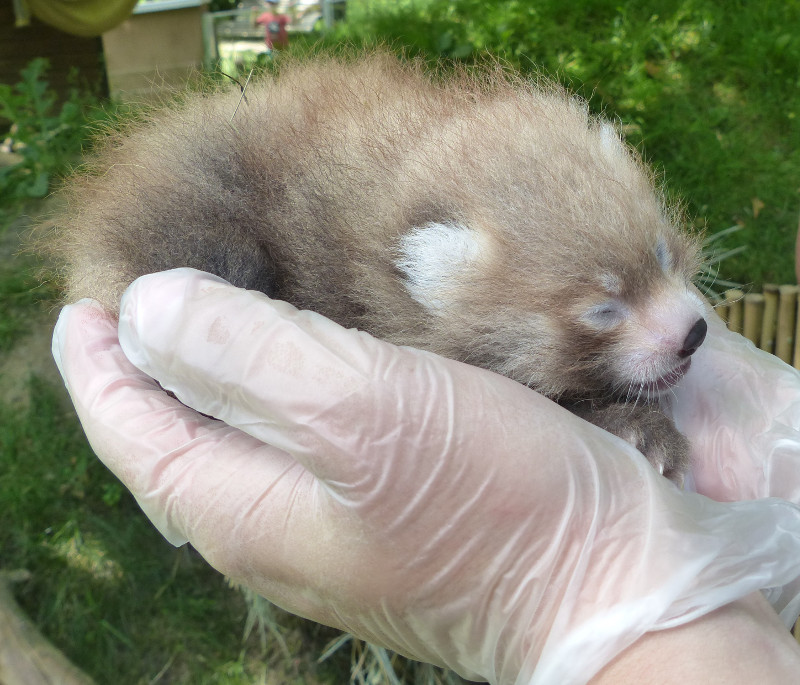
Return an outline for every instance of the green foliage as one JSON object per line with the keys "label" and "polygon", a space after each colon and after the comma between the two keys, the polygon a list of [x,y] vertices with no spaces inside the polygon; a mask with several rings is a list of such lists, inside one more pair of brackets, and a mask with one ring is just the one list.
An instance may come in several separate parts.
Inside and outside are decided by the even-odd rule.
{"label": "green foliage", "polygon": [[11,126],[4,136],[3,151],[11,157],[11,162],[0,166],[0,196],[5,202],[43,197],[48,193],[54,176],[65,171],[68,165],[78,157],[88,129],[100,115],[99,110],[94,106],[97,100],[74,86],[65,101],[60,102],[45,78],[49,63],[44,58],[37,58],[21,71],[21,81],[14,85],[0,84],[0,123],[4,120]]}
{"label": "green foliage", "polygon": [[45,297],[51,293],[47,287],[40,285],[30,264],[0,262],[0,353],[10,350],[19,339],[27,333],[31,310]]}

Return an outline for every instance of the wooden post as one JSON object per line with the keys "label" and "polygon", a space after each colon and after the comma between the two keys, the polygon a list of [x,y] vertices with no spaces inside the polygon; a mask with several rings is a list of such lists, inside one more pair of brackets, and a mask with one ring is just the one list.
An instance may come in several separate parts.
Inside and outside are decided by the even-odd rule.
{"label": "wooden post", "polygon": [[[795,312],[796,325],[795,326],[792,360],[793,368],[800,369],[800,313],[796,307]],[[797,307],[800,307],[800,296],[798,296],[798,302]]]}
{"label": "wooden post", "polygon": [[773,284],[765,284],[763,287],[764,305],[761,336],[759,347],[768,352],[773,353],[775,349],[775,340],[779,297],[778,286]]}
{"label": "wooden post", "polygon": [[15,600],[9,587],[10,583],[24,581],[30,575],[24,571],[8,572],[2,571],[0,575],[0,682],[4,685],[51,685],[55,682],[59,685],[93,685],[94,681],[74,665],[41,634],[33,623],[23,612]]}
{"label": "wooden post", "polygon": [[776,333],[775,354],[784,361],[791,364],[794,347],[794,342],[797,314],[798,286],[785,285],[778,288],[779,294],[777,328]]}
{"label": "wooden post", "polygon": [[736,289],[732,289],[725,292],[725,299],[723,303],[728,309],[727,323],[730,330],[737,333],[742,333],[743,327],[743,303],[744,293],[740,290]]}
{"label": "wooden post", "polygon": [[765,306],[765,297],[761,294],[750,293],[744,296],[743,315],[743,335],[755,345],[760,347],[761,339],[761,332],[763,320],[763,314]]}

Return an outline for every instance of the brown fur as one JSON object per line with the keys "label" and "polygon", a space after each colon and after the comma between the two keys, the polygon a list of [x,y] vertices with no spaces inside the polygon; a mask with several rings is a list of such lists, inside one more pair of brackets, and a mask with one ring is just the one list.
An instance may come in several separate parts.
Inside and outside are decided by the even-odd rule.
{"label": "brown fur", "polygon": [[[383,53],[354,60],[323,59],[286,65],[277,76],[250,85],[233,121],[240,89],[189,96],[182,105],[163,109],[123,134],[111,135],[86,171],[68,183],[69,209],[56,219],[52,247],[65,267],[68,300],[92,296],[114,313],[124,290],[137,276],[182,265],[216,273],[238,286],[257,289],[391,341],[419,347],[501,372],[558,400],[606,400],[620,393],[620,381],[609,378],[620,331],[599,332],[581,322],[581,314],[608,296],[600,277],[611,272],[619,279],[619,297],[636,310],[666,280],[654,251],[659,240],[669,248],[672,264],[667,277],[686,284],[697,269],[696,243],[678,230],[645,165],[620,140],[604,138],[601,123],[588,115],[585,104],[551,84],[520,81],[494,68],[444,79],[429,78],[418,64],[404,65]],[[489,247],[445,285],[445,312],[432,312],[410,296],[400,269],[398,241],[411,229],[431,222],[456,223],[476,229]],[[672,430],[665,440],[681,440]]]}

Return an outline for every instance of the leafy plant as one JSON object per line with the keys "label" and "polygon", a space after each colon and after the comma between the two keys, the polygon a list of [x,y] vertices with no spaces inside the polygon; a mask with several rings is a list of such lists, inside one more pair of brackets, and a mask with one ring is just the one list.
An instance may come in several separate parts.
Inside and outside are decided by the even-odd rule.
{"label": "leafy plant", "polygon": [[8,130],[2,143],[2,150],[10,163],[0,166],[0,196],[5,202],[43,197],[48,193],[54,176],[64,171],[79,154],[88,129],[101,114],[96,105],[97,99],[73,86],[62,103],[45,78],[49,63],[45,58],[36,58],[21,71],[21,80],[15,85],[0,84],[0,120],[8,122]]}

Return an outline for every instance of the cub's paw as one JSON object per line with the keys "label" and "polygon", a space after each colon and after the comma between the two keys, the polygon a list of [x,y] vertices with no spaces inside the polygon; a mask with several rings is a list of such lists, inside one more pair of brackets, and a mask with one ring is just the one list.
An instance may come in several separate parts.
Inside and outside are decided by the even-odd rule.
{"label": "cub's paw", "polygon": [[598,408],[582,405],[572,408],[577,415],[625,440],[642,453],[659,473],[681,486],[690,463],[690,444],[687,438],[679,432],[670,419],[655,407],[617,403]]}

